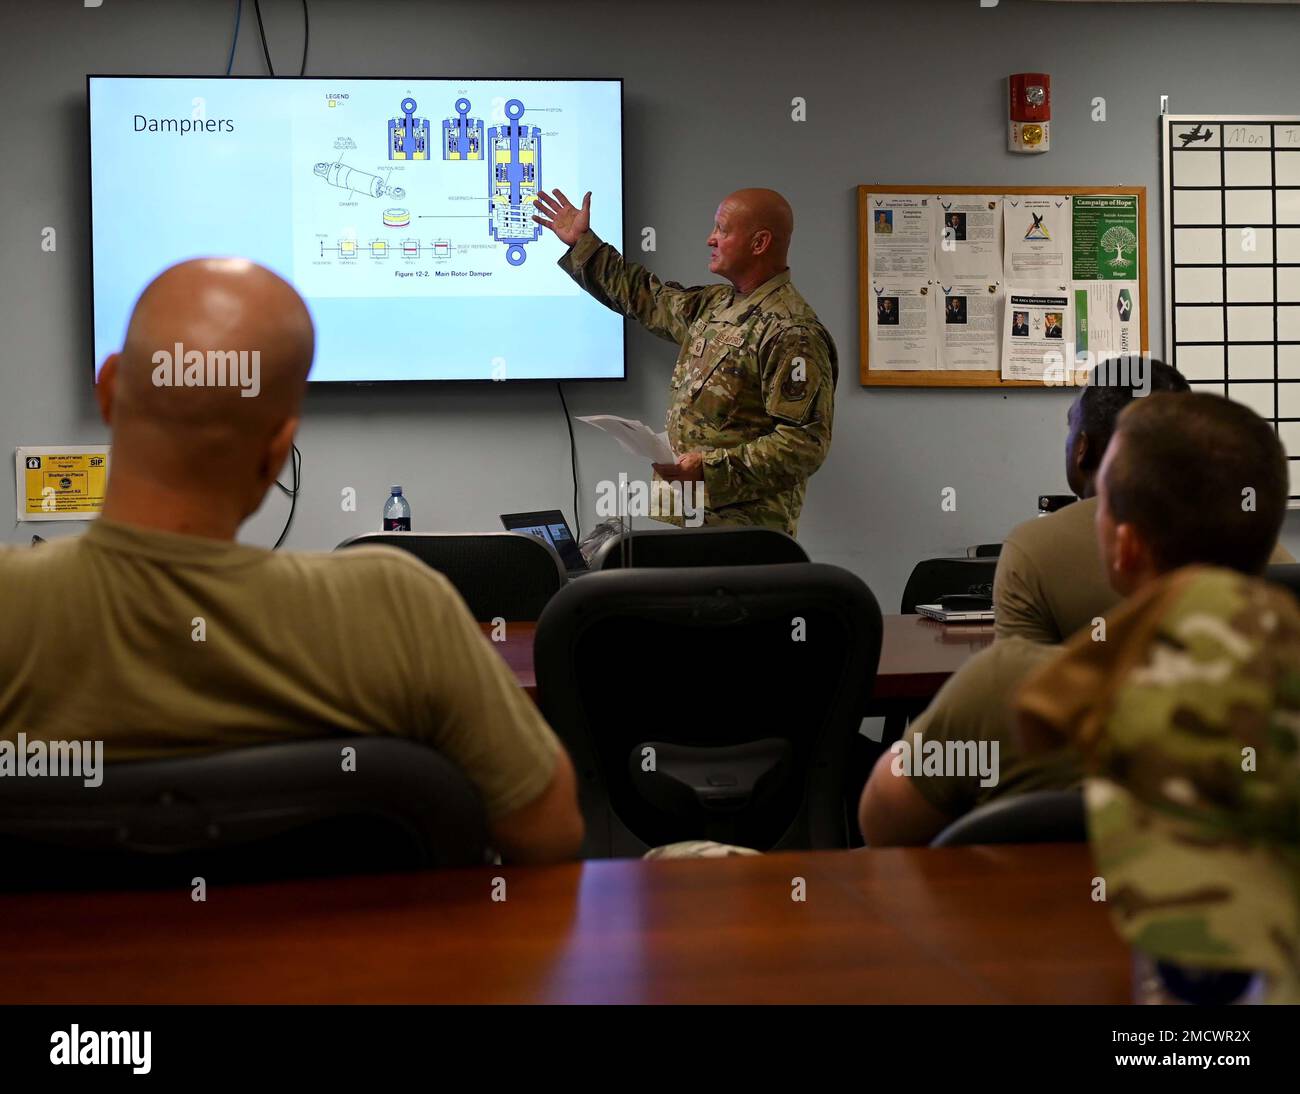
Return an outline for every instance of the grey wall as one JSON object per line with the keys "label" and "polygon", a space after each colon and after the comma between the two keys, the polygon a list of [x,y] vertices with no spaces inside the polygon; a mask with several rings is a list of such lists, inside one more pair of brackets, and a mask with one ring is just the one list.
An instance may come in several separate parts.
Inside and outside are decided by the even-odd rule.
{"label": "grey wall", "polygon": [[[842,362],[832,454],[810,485],[800,536],[813,557],[855,570],[893,607],[914,560],[994,539],[1032,512],[1039,492],[1066,492],[1062,459],[1065,392],[866,390],[858,384],[854,186],[860,183],[1147,185],[1150,197],[1152,347],[1161,350],[1157,104],[1168,93],[1173,112],[1300,113],[1296,68],[1300,9],[1283,6],[1056,4],[1008,1],[981,11],[976,0],[769,3],[757,0],[635,2],[479,0],[313,0],[309,75],[517,74],[521,76],[620,75],[626,79],[626,230],[631,241],[645,224],[657,228],[656,273],[688,284],[708,279],[705,239],[718,198],[741,185],[782,189],[796,209],[794,279],[838,342]],[[6,121],[3,157],[3,291],[0,295],[0,454],[19,444],[78,443],[103,439],[91,395],[84,73],[213,73],[225,70],[234,3],[110,0],[88,11],[70,2],[0,6]],[[555,388],[493,388],[312,393],[300,442],[306,470],[290,547],[320,550],[377,525],[387,484],[402,481],[412,499],[417,529],[494,529],[498,512],[572,502],[567,438]],[[630,328],[628,383],[566,387],[573,414],[609,412],[661,423],[673,353],[668,345]],[[1025,69],[1053,74],[1053,150],[1043,157],[1016,157],[1005,152],[1005,76]],[[644,471],[593,430],[578,425],[584,524],[591,524],[596,481]],[[298,0],[263,0],[273,57],[281,71],[296,71],[302,39]],[[248,542],[273,543],[288,507],[275,493],[244,530]],[[248,2],[234,72],[265,72]],[[4,539],[73,533],[81,525],[20,525],[0,522]],[[359,490],[360,512],[343,514],[338,501],[344,485]],[[1291,516],[1283,538],[1300,555],[1300,522]],[[57,253],[39,251],[41,229],[59,231]],[[1107,97],[1108,122],[1089,120],[1095,95]],[[807,99],[808,121],[790,121],[790,99]],[[957,512],[939,509],[944,486],[957,489]],[[583,180],[550,177],[545,183],[580,193]]]}

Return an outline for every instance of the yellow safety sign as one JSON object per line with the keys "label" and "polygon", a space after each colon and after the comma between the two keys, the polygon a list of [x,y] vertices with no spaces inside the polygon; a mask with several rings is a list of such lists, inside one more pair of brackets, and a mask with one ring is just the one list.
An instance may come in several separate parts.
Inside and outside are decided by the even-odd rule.
{"label": "yellow safety sign", "polygon": [[108,475],[110,448],[106,445],[90,449],[67,446],[19,447],[16,451],[17,517],[18,521],[65,520],[83,520],[95,517],[102,509]]}

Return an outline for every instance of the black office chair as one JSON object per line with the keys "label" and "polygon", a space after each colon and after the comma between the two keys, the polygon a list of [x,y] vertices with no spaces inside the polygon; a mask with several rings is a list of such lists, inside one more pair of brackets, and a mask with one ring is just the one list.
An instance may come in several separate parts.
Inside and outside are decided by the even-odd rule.
{"label": "black office chair", "polygon": [[[698,528],[637,530],[630,538],[633,567],[694,567],[805,563],[809,561],[808,555],[795,539],[780,530],[758,526],[712,526]],[[623,568],[622,552],[625,536],[618,535],[605,542],[592,558],[590,569],[600,571]]]}
{"label": "black office chair", "polygon": [[[2,779],[0,798],[0,889],[68,888],[189,887],[196,876],[209,884],[344,872],[348,873],[483,864],[487,859],[487,824],[479,795],[462,771],[430,748],[407,740],[335,735],[328,738],[231,750],[183,758],[104,765],[102,785],[88,788],[78,777]],[[343,747],[355,749],[353,770],[345,770]]]}
{"label": "black office chair", "polygon": [[1012,844],[1082,842],[1087,840],[1086,817],[1082,789],[1077,787],[1071,789],[1038,791],[1008,795],[972,811],[946,827],[931,843],[930,847],[948,847],[987,844]]}
{"label": "black office chair", "polygon": [[460,593],[476,620],[534,621],[538,618],[549,599],[568,582],[564,566],[554,548],[533,536],[512,532],[457,534],[432,534],[412,532],[381,532],[360,535],[341,542],[336,549],[376,545],[395,546],[410,553],[446,576]]}
{"label": "black office chair", "polygon": [[1271,582],[1287,588],[1300,601],[1300,563],[1291,563],[1289,564],[1277,564],[1268,566],[1265,575],[1266,579]]}
{"label": "black office chair", "polygon": [[966,557],[971,558],[999,558],[1002,548],[1002,543],[994,543],[990,544],[979,544],[968,547]]}
{"label": "black office chair", "polygon": [[953,594],[980,593],[991,596],[992,584],[998,560],[995,556],[974,558],[939,558],[924,560],[916,564],[906,584],[902,597],[900,610],[901,614],[916,614],[916,605],[935,603],[941,596]]}
{"label": "black office chair", "polygon": [[585,857],[637,856],[652,846],[701,837],[760,849],[846,847],[849,832],[841,785],[847,749],[860,724],[864,696],[873,686],[883,633],[879,605],[861,579],[833,565],[808,564],[633,570],[599,574],[569,585],[550,602],[538,623],[534,646],[539,705],[573,756],[587,830]]}

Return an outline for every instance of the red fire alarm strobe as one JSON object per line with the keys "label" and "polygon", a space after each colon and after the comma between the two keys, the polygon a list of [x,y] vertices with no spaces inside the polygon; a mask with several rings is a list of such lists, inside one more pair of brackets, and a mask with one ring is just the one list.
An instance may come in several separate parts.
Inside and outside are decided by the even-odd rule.
{"label": "red fire alarm strobe", "polygon": [[1050,149],[1050,126],[1051,110],[1050,75],[1042,73],[1022,73],[1009,76],[1009,127],[1008,150],[1017,153],[1040,153]]}

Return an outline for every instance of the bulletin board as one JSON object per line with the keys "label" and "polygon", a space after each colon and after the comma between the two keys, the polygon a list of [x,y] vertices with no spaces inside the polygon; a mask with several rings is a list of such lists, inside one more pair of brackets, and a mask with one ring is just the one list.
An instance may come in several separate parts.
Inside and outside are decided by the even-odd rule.
{"label": "bulletin board", "polygon": [[[1075,335],[1087,340],[1086,310],[1075,316],[1074,299],[1085,308],[1088,285],[1105,292],[1107,273],[1084,269],[1078,278],[1075,270],[1087,262],[1072,244],[1086,242],[1086,226],[1098,222],[1093,216],[1076,232],[1073,224],[1086,208],[1105,206],[1107,198],[1136,198],[1135,222],[1131,234],[1137,237],[1130,256],[1121,259],[1137,288],[1137,314],[1121,333],[1124,340],[1136,340],[1139,345],[1110,353],[1149,351],[1148,267],[1146,225],[1146,188],[1142,186],[961,186],[875,185],[858,186],[859,244],[860,381],[863,386],[926,387],[1044,388],[1050,386],[1041,379],[1008,379],[1002,375],[1016,346],[1002,326],[1007,320],[1008,290],[1024,291],[1041,281],[1052,281],[1051,288],[1071,302],[1067,309],[1068,333],[1062,340],[1062,356],[1073,363]],[[981,277],[990,299],[971,300],[971,313],[978,304],[985,316],[991,300],[999,339],[995,357],[986,367],[970,350],[962,367],[948,367],[945,357],[963,356],[960,350],[948,350],[944,313],[939,303],[949,300],[950,291],[953,274],[940,269],[944,262],[964,258],[967,247],[975,248],[974,230],[968,242],[964,215],[949,228],[947,209],[973,202],[978,195],[998,202],[997,216],[1012,223],[1009,211],[1032,205],[1046,205],[1048,197],[1065,198],[1070,204],[1071,242],[1060,255],[1024,253],[1018,224],[1014,242],[1008,229],[997,236],[1002,253],[1001,278]],[[872,366],[873,318],[878,336],[886,319],[880,310],[886,291],[881,282],[892,276],[878,273],[886,254],[889,262],[912,262],[902,279],[913,285],[929,281],[929,287],[914,291],[932,293],[933,322],[939,327],[937,348],[931,363],[901,368]],[[893,224],[882,219],[881,203],[909,204],[929,208],[933,228],[930,268],[924,272],[925,241],[918,242],[910,258],[900,248],[905,226],[900,215],[897,233]],[[953,297],[951,302],[962,299],[961,316],[953,316],[959,323],[975,322],[973,313],[968,320],[965,298]],[[1102,354],[1101,328],[1094,322],[1094,344]],[[1132,313],[1131,293],[1125,293],[1126,303]],[[1097,199],[1075,205],[1075,198]],[[1132,202],[1113,203],[1131,210]],[[1033,244],[1049,251],[1052,243]],[[1044,264],[1038,270],[1032,266],[1036,261]],[[1119,285],[1110,271],[1111,285]],[[1123,241],[1117,254],[1124,256]],[[909,301],[903,296],[904,310]]]}
{"label": "bulletin board", "polygon": [[1292,116],[1161,116],[1163,159],[1165,318],[1165,345],[1168,359],[1195,389],[1217,393],[1246,404],[1273,424],[1288,453],[1290,508],[1300,507],[1300,117]]}

